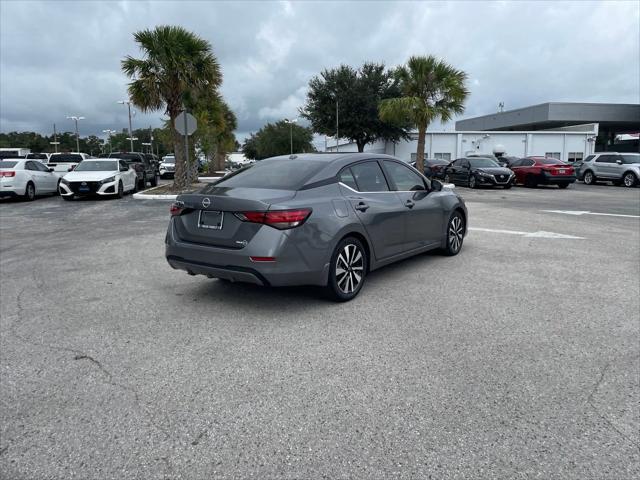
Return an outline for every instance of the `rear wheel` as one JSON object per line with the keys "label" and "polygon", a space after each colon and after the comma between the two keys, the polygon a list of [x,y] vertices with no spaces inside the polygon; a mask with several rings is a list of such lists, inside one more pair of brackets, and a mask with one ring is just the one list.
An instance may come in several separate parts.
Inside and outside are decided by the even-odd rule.
{"label": "rear wheel", "polygon": [[477,188],[477,181],[474,175],[471,175],[468,183],[470,188],[474,189]]}
{"label": "rear wheel", "polygon": [[122,198],[124,193],[124,191],[122,181],[119,181],[117,188],[116,197],[118,198]]}
{"label": "rear wheel", "polygon": [[592,171],[588,170],[590,171],[586,171],[584,175],[583,180],[586,185],[591,185],[595,184],[596,180],[596,178]]}
{"label": "rear wheel", "polygon": [[635,186],[638,180],[633,172],[627,172],[623,177],[623,182],[626,187],[631,187]]}
{"label": "rear wheel", "polygon": [[561,189],[566,189],[569,185],[569,183],[559,183],[558,186]]}
{"label": "rear wheel", "polygon": [[158,175],[159,174],[155,173],[151,181],[151,186],[154,187],[158,185]]}
{"label": "rear wheel", "polygon": [[32,182],[28,182],[25,189],[25,193],[23,198],[28,201],[32,201],[34,200],[36,195],[35,186]]}
{"label": "rear wheel", "polygon": [[450,256],[457,255],[461,249],[464,240],[465,222],[462,213],[455,211],[450,218],[447,229],[447,241],[444,250],[445,255]]}
{"label": "rear wheel", "polygon": [[533,188],[537,187],[537,183],[534,176],[532,175],[528,175],[525,177],[525,181],[524,183],[526,187]]}
{"label": "rear wheel", "polygon": [[340,242],[336,247],[332,256],[327,288],[329,296],[334,300],[342,302],[353,299],[360,291],[364,284],[367,271],[367,257],[365,248],[357,238],[351,237],[347,237]]}

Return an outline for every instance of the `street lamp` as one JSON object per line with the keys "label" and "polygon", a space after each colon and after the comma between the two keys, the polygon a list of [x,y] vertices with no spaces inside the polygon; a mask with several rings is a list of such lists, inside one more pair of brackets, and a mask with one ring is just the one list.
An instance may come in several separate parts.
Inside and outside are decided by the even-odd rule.
{"label": "street lamp", "polygon": [[293,155],[293,146],[292,129],[293,123],[296,123],[298,119],[299,118],[292,119],[294,120],[285,119],[285,123],[288,123],[290,127],[290,145],[291,155]]}
{"label": "street lamp", "polygon": [[80,153],[79,142],[78,121],[86,118],[82,116],[68,116],[65,118],[74,120],[75,123],[76,139],[77,152]]}
{"label": "street lamp", "polygon": [[129,135],[128,139],[130,140],[130,151],[134,151],[133,143],[134,139],[132,133],[132,123],[131,106],[131,102],[122,100],[117,102],[119,104],[125,105],[125,103],[128,107],[129,130]]}
{"label": "street lamp", "polygon": [[107,129],[106,130],[102,130],[102,132],[107,134],[108,136],[109,149],[109,153],[112,153],[111,137],[112,135],[113,134],[117,132],[115,130]]}

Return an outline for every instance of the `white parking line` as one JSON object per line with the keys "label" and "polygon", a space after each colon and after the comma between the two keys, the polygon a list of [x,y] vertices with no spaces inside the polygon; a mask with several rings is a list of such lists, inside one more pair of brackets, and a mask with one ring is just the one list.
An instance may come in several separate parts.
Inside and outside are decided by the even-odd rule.
{"label": "white parking line", "polygon": [[476,227],[469,227],[468,230],[472,231],[476,231],[494,233],[506,234],[513,235],[517,235],[529,238],[540,238],[563,239],[584,239],[584,237],[580,237],[552,232],[541,231],[533,232],[528,232],[497,229],[482,228]]}
{"label": "white parking line", "polygon": [[637,218],[640,218],[640,215],[613,214],[609,213],[602,213],[586,211],[573,211],[551,210],[541,210],[544,212],[550,213],[554,213],[578,216],[585,215],[611,216],[614,217]]}

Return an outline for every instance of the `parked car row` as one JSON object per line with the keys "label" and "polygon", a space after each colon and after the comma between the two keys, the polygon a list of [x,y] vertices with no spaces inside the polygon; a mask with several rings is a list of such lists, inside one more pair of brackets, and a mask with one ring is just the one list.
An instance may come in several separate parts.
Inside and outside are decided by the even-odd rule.
{"label": "parked car row", "polygon": [[428,177],[459,185],[475,188],[483,186],[501,186],[506,189],[516,184],[532,187],[540,185],[555,185],[563,189],[578,180],[582,180],[587,186],[600,181],[609,181],[616,185],[623,185],[630,187],[640,184],[640,153],[631,153],[602,152],[591,155],[581,161],[570,164],[551,157],[531,156],[523,158],[515,157],[498,157],[482,154],[471,154],[450,162],[439,159],[424,159],[424,174]]}

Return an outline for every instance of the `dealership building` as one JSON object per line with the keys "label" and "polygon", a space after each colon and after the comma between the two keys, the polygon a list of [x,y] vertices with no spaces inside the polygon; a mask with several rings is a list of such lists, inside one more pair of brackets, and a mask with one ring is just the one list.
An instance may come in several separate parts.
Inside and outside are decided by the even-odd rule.
{"label": "dealership building", "polygon": [[[569,162],[580,160],[597,151],[640,151],[640,147],[636,133],[640,132],[640,104],[616,104],[566,103],[549,103],[457,121],[455,131],[427,131],[425,149],[425,157],[451,160],[472,153],[499,153],[510,156],[521,156],[543,155]],[[414,161],[417,147],[417,133],[413,132],[409,139],[396,142],[379,141],[365,146],[365,151],[392,155],[406,161]],[[339,151],[344,152],[357,151],[357,146],[350,141],[327,147],[327,151]]]}

